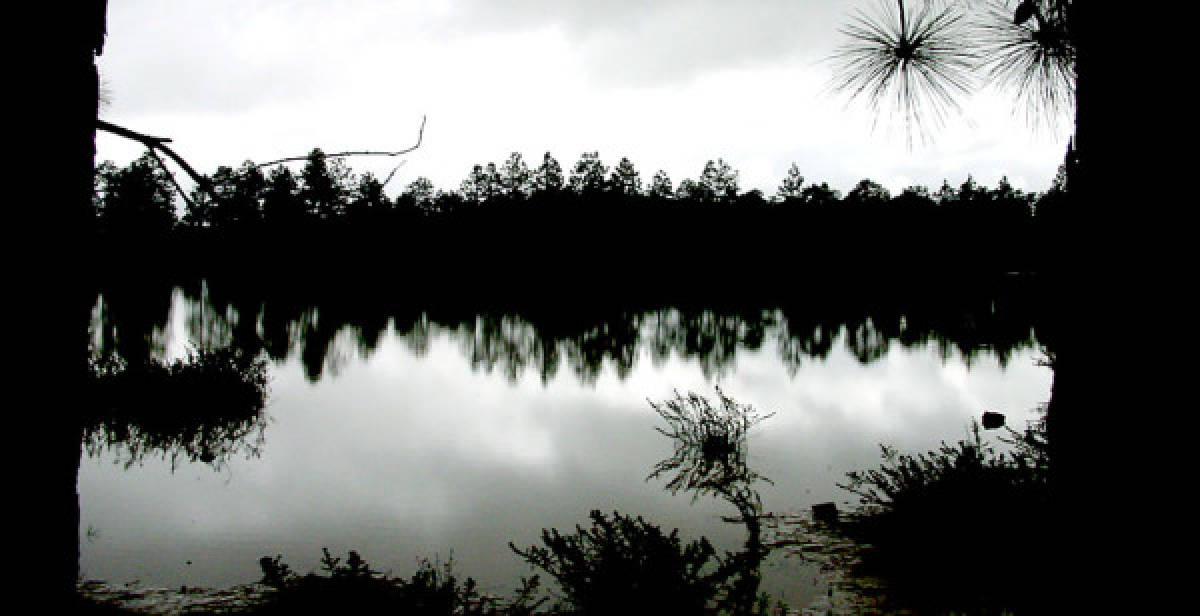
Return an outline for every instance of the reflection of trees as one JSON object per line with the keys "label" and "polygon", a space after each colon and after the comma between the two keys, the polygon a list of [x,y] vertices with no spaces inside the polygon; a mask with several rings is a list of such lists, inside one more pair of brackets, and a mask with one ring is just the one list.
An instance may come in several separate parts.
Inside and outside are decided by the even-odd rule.
{"label": "reflection of trees", "polygon": [[[606,368],[623,379],[643,356],[658,364],[674,357],[697,363],[707,377],[729,372],[741,352],[759,352],[770,339],[784,365],[794,371],[807,361],[826,359],[839,343],[863,364],[876,361],[897,346],[907,349],[934,346],[945,360],[958,355],[968,363],[989,355],[1004,363],[1013,353],[1036,345],[1036,279],[1004,279],[966,284],[887,285],[852,290],[835,284],[812,284],[810,293],[795,292],[781,299],[714,305],[696,301],[658,304],[541,305],[536,294],[524,301],[438,301],[434,292],[311,284],[306,287],[245,283],[230,277],[183,283],[189,336],[204,343],[235,348],[251,356],[263,351],[276,361],[299,358],[309,379],[315,382],[347,356],[370,357],[390,333],[416,354],[425,353],[434,337],[441,336],[455,344],[474,370],[497,372],[514,381],[532,369],[546,383],[564,367],[580,381],[592,384]],[[160,284],[149,291],[156,296],[139,303],[132,287],[105,292],[96,329],[141,354],[160,350],[170,305],[170,285]]]}
{"label": "reflection of trees", "polygon": [[92,343],[100,353],[107,354],[115,353],[124,357],[143,358],[161,355],[164,349],[164,332],[169,319],[172,300],[172,285],[159,279],[140,280],[135,286],[131,281],[110,285],[102,292],[101,301],[97,302],[92,327]]}
{"label": "reflection of trees", "polygon": [[198,461],[220,467],[236,453],[256,454],[261,441],[265,418],[262,412],[266,397],[266,362],[259,357],[263,344],[253,322],[238,316],[256,312],[246,301],[228,300],[217,315],[206,284],[183,292],[196,291],[207,301],[197,302],[186,320],[190,338],[198,347],[179,359],[165,360],[173,287],[164,281],[142,279],[138,285],[119,283],[105,287],[93,311],[88,405],[80,414],[83,441],[88,453],[95,455],[106,448],[119,452],[127,466],[139,463],[148,455],[162,455],[173,464]]}
{"label": "reflection of trees", "polygon": [[[220,350],[204,347],[172,362],[163,359],[166,339],[164,332],[170,313],[172,287],[142,278],[139,285],[109,284],[91,312],[90,336],[56,349],[58,364],[71,365],[76,356],[82,360],[80,372],[62,371],[58,385],[74,395],[73,412],[55,418],[56,432],[48,438],[47,451],[59,451],[44,465],[54,471],[46,483],[55,496],[43,503],[43,512],[55,534],[47,538],[46,557],[58,571],[53,580],[61,597],[72,597],[78,572],[79,509],[78,478],[82,455],[111,451],[129,467],[151,456],[162,456],[174,466],[186,462],[199,462],[220,468],[236,455],[257,455],[265,429],[266,364],[256,352],[244,352],[238,347],[247,337],[238,327],[227,331],[224,320],[201,317],[191,321],[201,334],[222,333],[221,340],[231,345]],[[81,294],[72,305],[84,307],[97,296]],[[88,322],[83,313],[65,322]]]}
{"label": "reflection of trees", "polygon": [[654,325],[651,331],[652,339],[649,344],[656,361],[660,362],[673,355],[698,361],[705,375],[710,376],[726,373],[733,362],[739,349],[756,350],[761,347],[767,327],[775,324],[775,318],[766,311],[741,310],[737,309],[727,312],[693,308],[685,308],[681,310],[665,309],[656,312]]}
{"label": "reflection of trees", "polygon": [[116,452],[127,468],[154,454],[170,460],[173,469],[182,462],[202,462],[220,469],[236,454],[257,455],[262,443],[265,426],[266,366],[264,361],[250,358],[231,350],[199,350],[169,363],[146,358],[135,364],[111,356],[93,360],[92,405],[83,416],[83,438],[86,451],[94,457],[106,449]]}

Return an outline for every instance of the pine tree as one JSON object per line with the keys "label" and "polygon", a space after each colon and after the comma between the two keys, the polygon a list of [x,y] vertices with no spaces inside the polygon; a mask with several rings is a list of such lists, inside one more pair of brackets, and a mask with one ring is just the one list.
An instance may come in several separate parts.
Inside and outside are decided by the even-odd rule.
{"label": "pine tree", "polygon": [[510,198],[524,198],[529,196],[532,191],[532,179],[530,170],[519,152],[513,152],[503,165],[500,174],[501,191]]}
{"label": "pine tree", "polygon": [[563,171],[557,160],[547,151],[544,155],[542,164],[537,169],[534,176],[534,191],[541,193],[553,193],[562,190],[564,183]]}
{"label": "pine tree", "polygon": [[738,193],[738,172],[732,169],[730,165],[721,158],[716,161],[709,160],[706,164],[698,181],[704,200],[711,200],[729,202],[736,198]]}
{"label": "pine tree", "polygon": [[475,164],[465,180],[460,184],[460,192],[464,201],[473,204],[481,204],[486,200],[487,190],[487,180],[483,165],[479,164]]}
{"label": "pine tree", "polygon": [[675,195],[673,186],[669,176],[664,170],[660,170],[653,176],[648,194],[653,198],[665,200],[672,199]]}
{"label": "pine tree", "polygon": [[315,148],[309,155],[301,174],[301,185],[300,194],[306,205],[309,214],[320,220],[336,220],[343,214],[348,188],[352,181],[351,173],[340,158],[327,159],[322,150]]}
{"label": "pine tree", "polygon": [[269,174],[263,200],[263,215],[267,224],[272,227],[289,227],[297,224],[305,218],[305,204],[299,193],[300,187],[298,179],[286,166],[280,165],[273,169]]}
{"label": "pine tree", "polygon": [[484,169],[483,180],[481,191],[484,201],[490,201],[499,197],[505,193],[501,175],[495,163],[489,162]]}
{"label": "pine tree", "polygon": [[594,194],[602,192],[606,189],[606,178],[608,171],[600,159],[597,151],[583,153],[573,169],[569,181],[570,189],[579,194]]}
{"label": "pine tree", "polygon": [[632,163],[627,157],[623,157],[615,168],[614,168],[610,177],[609,184],[612,190],[617,193],[627,196],[633,196],[641,194],[642,190],[642,184],[639,172],[637,172]]}
{"label": "pine tree", "polygon": [[412,199],[415,206],[424,210],[429,208],[436,196],[434,185],[427,177],[421,176],[406,186],[402,194]]}
{"label": "pine tree", "polygon": [[797,199],[801,198],[805,179],[800,172],[798,165],[792,162],[786,176],[782,181],[777,191],[776,196],[777,200],[786,202],[790,199]]}

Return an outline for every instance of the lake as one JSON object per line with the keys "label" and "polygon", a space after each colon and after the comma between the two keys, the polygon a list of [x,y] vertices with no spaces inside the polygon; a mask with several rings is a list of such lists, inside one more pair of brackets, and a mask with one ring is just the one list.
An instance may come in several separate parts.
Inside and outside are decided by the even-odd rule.
{"label": "lake", "polygon": [[[198,280],[179,284],[101,289],[93,317],[94,354],[174,358],[193,348],[231,347],[269,359],[267,400],[258,431],[227,457],[197,459],[146,449],[136,456],[120,441],[84,458],[79,472],[81,573],[82,577],[155,586],[225,586],[259,579],[259,557],[280,554],[298,572],[317,571],[323,545],[337,556],[355,548],[377,569],[411,575],[418,558],[453,558],[457,572],[477,578],[485,592],[506,593],[532,570],[507,547],[538,544],[542,528],[574,529],[592,509],[636,515],[690,538],[706,536],[722,549],[738,549],[745,528],[721,520],[738,512],[726,502],[665,492],[663,480],[645,480],[655,464],[672,453],[672,442],[654,429],[664,423],[649,405],[681,391],[715,397],[715,386],[740,402],[774,414],[749,434],[750,465],[774,482],[759,485],[765,512],[794,513],[829,500],[848,507],[850,494],[836,487],[848,471],[878,466],[880,443],[919,452],[962,437],[984,410],[1001,411],[1015,428],[1038,416],[1038,406],[1049,398],[1052,371],[1040,363],[1032,294],[1011,282],[968,288],[945,287],[944,295],[887,293],[821,301],[714,303],[697,302],[527,310],[461,305],[406,304],[280,295],[269,290]],[[763,590],[796,606],[825,591],[814,564],[773,556],[764,570]]]}

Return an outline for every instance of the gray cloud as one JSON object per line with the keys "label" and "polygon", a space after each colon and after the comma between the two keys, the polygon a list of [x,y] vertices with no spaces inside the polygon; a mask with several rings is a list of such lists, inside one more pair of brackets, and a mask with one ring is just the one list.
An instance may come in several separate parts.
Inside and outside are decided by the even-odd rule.
{"label": "gray cloud", "polygon": [[[969,172],[984,184],[994,184],[1003,173],[1023,189],[1044,190],[1061,159],[1065,138],[1032,141],[1021,124],[1011,122],[1008,97],[980,96],[1003,104],[975,106],[935,135],[933,145],[905,152],[896,137],[866,131],[873,117],[822,90],[829,68],[819,61],[837,47],[847,12],[872,0],[795,2],[780,0],[734,3],[706,0],[571,2],[456,0],[403,3],[378,0],[221,0],[156,2],[128,0],[109,6],[110,39],[100,65],[113,97],[106,118],[129,127],[176,138],[181,152],[200,168],[299,153],[314,147],[389,147],[410,142],[412,127],[425,112],[431,117],[427,143],[402,172],[397,185],[424,174],[444,189],[453,189],[474,162],[505,157],[513,149],[534,157],[549,149],[568,165],[580,151],[598,150],[609,164],[627,154],[646,175],[665,168],[675,181],[696,175],[708,158],[723,157],[742,172],[742,187],[772,191],[793,160],[807,177],[846,190],[868,176],[897,191],[910,183],[961,182]],[[132,158],[141,149],[104,140],[100,158]]]}
{"label": "gray cloud", "polygon": [[527,0],[500,4],[483,0],[461,0],[447,19],[449,31],[470,32],[558,28],[584,54],[585,64],[595,77],[607,83],[639,85],[666,84],[690,79],[699,74],[722,69],[772,64],[801,58],[817,59],[832,50],[836,40],[835,30],[842,21],[843,6],[835,2],[799,2],[779,0],[733,3],[716,0],[617,0],[600,3],[567,3]]}

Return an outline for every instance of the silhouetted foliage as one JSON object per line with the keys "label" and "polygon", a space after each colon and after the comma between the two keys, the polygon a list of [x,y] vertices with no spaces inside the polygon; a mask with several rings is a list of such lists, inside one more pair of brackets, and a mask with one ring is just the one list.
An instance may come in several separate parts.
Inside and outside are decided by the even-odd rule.
{"label": "silhouetted foliage", "polygon": [[144,154],[124,168],[118,168],[110,163],[103,163],[97,167],[95,175],[96,196],[93,200],[99,229],[104,234],[138,237],[144,241],[169,234],[176,224],[177,218],[174,197],[174,187],[167,173],[156,159],[148,154]]}
{"label": "silhouetted foliage", "polygon": [[[1072,0],[1023,0],[1014,7],[1008,2],[974,3],[933,0],[915,2],[880,0],[874,15],[859,10],[841,31],[847,40],[833,56],[836,74],[831,84],[834,89],[865,100],[878,119],[886,108],[901,118],[910,145],[915,134],[926,138],[931,129],[941,125],[951,111],[960,110],[958,98],[974,90],[980,83],[1012,87],[1019,103],[1025,106],[1031,120],[1051,124],[1075,103],[1077,42],[1071,24]],[[978,80],[976,71],[987,78]]]}
{"label": "silhouetted foliage", "polygon": [[[722,159],[708,161],[696,178],[685,178],[677,185],[661,170],[645,186],[634,164],[626,157],[610,170],[595,152],[584,152],[567,177],[548,151],[537,169],[531,171],[517,151],[499,166],[492,162],[475,164],[455,192],[439,192],[426,177],[413,180],[393,201],[371,173],[357,178],[340,158],[329,158],[315,148],[297,174],[279,165],[266,176],[249,160],[237,168],[220,167],[210,179],[211,187],[192,192],[181,221],[175,221],[171,184],[154,159],[146,156],[122,170],[109,163],[98,166],[94,202],[103,250],[113,258],[138,259],[134,244],[105,240],[136,233],[141,244],[161,248],[172,233],[184,242],[171,245],[185,262],[222,260],[232,264],[255,259],[261,249],[279,257],[307,249],[307,268],[331,270],[344,254],[372,262],[427,263],[450,270],[480,259],[510,266],[528,260],[558,271],[579,265],[619,275],[639,262],[664,256],[687,268],[682,247],[699,242],[714,247],[705,267],[725,275],[741,275],[747,260],[843,271],[872,268],[990,271],[1036,271],[1043,261],[1040,240],[1051,217],[1033,215],[1036,196],[1015,191],[1004,178],[996,189],[979,186],[970,177],[958,191],[945,182],[937,193],[916,185],[895,197],[873,180],[863,179],[844,197],[825,182],[807,182],[793,163],[775,195],[769,199],[758,190],[739,192],[738,172]],[[1004,248],[963,253],[952,248],[966,245]],[[1053,188],[1046,199],[1048,213],[1060,192]],[[566,259],[546,259],[558,249]],[[143,260],[142,267],[163,267]]]}
{"label": "silhouetted foliage", "polygon": [[275,588],[276,592],[267,603],[254,609],[252,613],[273,614],[321,613],[374,614],[464,615],[469,616],[506,615],[515,616],[533,614],[543,602],[534,598],[538,588],[538,577],[522,580],[522,586],[515,591],[513,599],[506,601],[480,595],[475,580],[469,577],[464,580],[455,572],[453,560],[440,564],[423,558],[418,564],[417,571],[408,579],[393,577],[372,569],[356,550],[349,550],[344,564],[340,557],[333,557],[327,548],[322,548],[321,566],[326,575],[315,574],[297,575],[282,559],[282,555],[261,558],[259,563],[264,575],[261,582]]}
{"label": "silhouetted foliage", "polygon": [[513,152],[503,166],[501,170],[500,182],[502,189],[502,194],[510,199],[523,199],[529,196],[533,190],[532,175],[520,152]]}
{"label": "silhouetted foliage", "polygon": [[651,198],[658,201],[668,200],[674,197],[674,190],[673,185],[669,176],[665,171],[659,170],[653,177],[648,193]]}
{"label": "silhouetted foliage", "polygon": [[702,201],[730,202],[737,197],[739,191],[738,178],[738,172],[732,169],[730,165],[721,158],[716,161],[708,160],[700,176],[698,183]]}
{"label": "silhouetted foliage", "polygon": [[905,454],[883,445],[883,462],[880,468],[847,473],[848,482],[839,486],[859,496],[861,507],[840,525],[840,530],[864,545],[858,571],[886,581],[890,599],[899,605],[942,614],[950,610],[972,612],[984,609],[1036,610],[1059,577],[1071,573],[1052,569],[1050,553],[1054,546],[1047,521],[1050,510],[1049,453],[1044,417],[1019,432],[1011,429],[1000,439],[1009,449],[1001,452],[983,439],[975,423],[968,438],[925,453]]}
{"label": "silhouetted foliage", "polygon": [[345,213],[347,196],[351,194],[352,174],[341,158],[328,159],[319,148],[311,152],[300,174],[301,183],[299,196],[305,205],[307,215],[317,220],[329,222],[337,220]]}
{"label": "silhouetted foliage", "polygon": [[614,192],[625,197],[635,197],[642,194],[642,183],[639,172],[636,171],[633,164],[627,157],[623,157],[616,167],[613,168],[609,181],[609,185]]}
{"label": "silhouetted foliage", "polygon": [[775,197],[778,201],[786,203],[790,200],[797,200],[803,197],[803,186],[805,179],[801,173],[797,164],[793,162],[788,170],[787,174],[778,188]]}
{"label": "silhouetted foliage", "polygon": [[605,191],[608,186],[607,182],[608,170],[599,157],[598,152],[584,152],[573,168],[568,180],[568,185],[573,192],[582,195],[594,196]]}
{"label": "silhouetted foliage", "polygon": [[563,189],[565,182],[562,168],[556,159],[552,156],[550,152],[545,152],[542,164],[537,168],[534,178],[534,190],[539,193],[554,194]]}
{"label": "silhouetted foliage", "polygon": [[570,614],[612,614],[625,612],[698,614],[704,612],[715,599],[724,581],[712,574],[718,563],[715,548],[704,538],[684,544],[676,529],[668,533],[638,517],[633,518],[614,512],[611,520],[598,510],[590,512],[592,526],[587,529],[576,525],[576,533],[564,535],[556,529],[542,530],[542,546],[531,546],[523,551],[511,543],[508,547],[532,565],[544,570],[556,580],[562,593],[562,603],[555,609]]}

